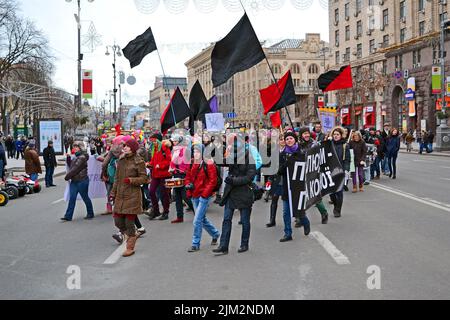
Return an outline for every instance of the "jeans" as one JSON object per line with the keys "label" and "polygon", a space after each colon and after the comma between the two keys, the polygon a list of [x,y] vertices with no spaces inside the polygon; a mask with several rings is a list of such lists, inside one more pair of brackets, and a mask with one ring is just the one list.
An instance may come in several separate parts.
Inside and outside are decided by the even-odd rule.
{"label": "jeans", "polygon": [[389,174],[389,167],[387,159],[387,157],[385,156],[381,163],[381,167],[383,171],[384,174]]}
{"label": "jeans", "polygon": [[69,220],[72,220],[78,193],[80,194],[86,206],[87,212],[87,217],[94,217],[93,206],[88,194],[89,186],[89,178],[84,179],[86,180],[80,181],[72,181],[70,184],[70,197],[68,207],[66,211],[65,218]]}
{"label": "jeans", "polygon": [[37,173],[34,173],[30,174],[30,179],[33,181],[37,181],[38,179],[38,174]]}
{"label": "jeans", "polygon": [[53,185],[53,176],[55,168],[51,166],[46,166],[45,179],[45,183],[47,187]]}
{"label": "jeans", "polygon": [[429,143],[427,149],[429,150],[426,152],[430,153],[433,152],[433,143]]}
{"label": "jeans", "polygon": [[370,174],[371,170],[370,166],[366,167],[363,168],[364,174],[364,182],[370,182],[371,178]]}
{"label": "jeans", "polygon": [[358,166],[354,169],[357,171],[352,173],[352,178],[353,186],[357,186],[358,185],[357,181],[357,177],[358,177],[359,183],[359,185],[362,185],[364,181],[363,167],[360,167]]}
{"label": "jeans", "polygon": [[291,237],[292,235],[292,216],[290,210],[290,205],[288,200],[283,200],[283,212],[284,228],[284,232],[286,237]]}
{"label": "jeans", "polygon": [[420,148],[419,153],[422,154],[424,148],[428,154],[429,152],[429,144],[423,143],[424,142],[420,143]]}
{"label": "jeans", "polygon": [[393,175],[394,176],[396,176],[396,168],[397,154],[395,154],[388,157],[388,160],[390,171]]}
{"label": "jeans", "polygon": [[[228,250],[231,234],[232,225],[232,221],[234,210],[230,208],[229,201],[227,201],[225,205],[224,214],[224,218],[222,226],[222,233],[220,241],[220,247],[224,249]],[[250,217],[252,208],[247,208],[239,209],[241,214],[242,229],[241,242],[241,247],[248,247],[251,227],[250,224]]]}
{"label": "jeans", "polygon": [[214,225],[207,219],[206,214],[209,204],[211,198],[206,199],[204,198],[193,198],[192,200],[195,210],[195,216],[193,222],[193,229],[192,246],[198,248],[200,247],[200,243],[202,234],[203,227],[213,239],[217,239],[220,237],[220,233]]}
{"label": "jeans", "polygon": [[375,159],[374,163],[372,163],[370,168],[371,176],[372,180],[375,176],[375,172],[377,177],[381,176],[380,175],[380,165],[381,161],[380,157],[377,156]]}
{"label": "jeans", "polygon": [[163,179],[153,178],[151,182],[150,189],[150,196],[152,204],[153,209],[155,213],[155,214],[159,214],[159,206],[157,196],[157,192],[158,188],[161,188],[161,192],[162,200],[163,204],[164,214],[168,214],[169,213],[170,201],[169,196],[170,198],[169,192],[170,192],[165,186],[165,179]]}

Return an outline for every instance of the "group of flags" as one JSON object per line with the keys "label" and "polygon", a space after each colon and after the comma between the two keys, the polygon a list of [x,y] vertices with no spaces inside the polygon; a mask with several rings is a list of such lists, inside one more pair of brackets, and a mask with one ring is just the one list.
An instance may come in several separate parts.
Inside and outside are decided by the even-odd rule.
{"label": "group of flags", "polygon": [[[249,69],[265,59],[268,63],[266,56],[248,17],[246,13],[227,35],[215,44],[211,56],[212,77],[213,87],[217,87],[226,82],[236,73]],[[212,112],[218,112],[218,106],[217,97],[213,97],[208,101],[197,79],[190,93],[188,105],[183,96],[181,90],[177,87],[170,101],[161,118],[161,131],[163,132],[190,117],[191,129],[195,120],[205,122],[205,115]],[[265,115],[270,114],[273,127],[281,127],[281,119],[280,110],[297,102],[290,70],[280,79],[265,89],[260,90],[260,96]],[[138,66],[146,55],[158,49],[150,27],[144,33],[133,40],[123,49],[124,56],[129,60],[131,68]],[[352,87],[351,66],[346,66],[337,71],[330,71],[320,76],[318,80],[319,88],[324,92],[343,89]]]}

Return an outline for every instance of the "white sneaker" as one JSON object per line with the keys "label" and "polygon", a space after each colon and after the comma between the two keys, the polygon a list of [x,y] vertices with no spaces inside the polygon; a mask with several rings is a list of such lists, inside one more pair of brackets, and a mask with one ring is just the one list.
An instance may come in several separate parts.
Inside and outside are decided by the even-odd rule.
{"label": "white sneaker", "polygon": [[114,240],[115,240],[120,244],[122,244],[124,240],[124,236],[119,232],[117,233],[112,236]]}

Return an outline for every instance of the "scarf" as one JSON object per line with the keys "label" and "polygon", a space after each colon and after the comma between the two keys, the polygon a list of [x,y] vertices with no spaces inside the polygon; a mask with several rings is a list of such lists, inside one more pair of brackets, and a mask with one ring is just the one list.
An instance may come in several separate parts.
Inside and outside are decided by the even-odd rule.
{"label": "scarf", "polygon": [[295,144],[294,145],[290,147],[286,145],[284,149],[284,152],[288,154],[292,154],[298,151],[299,146],[297,143]]}

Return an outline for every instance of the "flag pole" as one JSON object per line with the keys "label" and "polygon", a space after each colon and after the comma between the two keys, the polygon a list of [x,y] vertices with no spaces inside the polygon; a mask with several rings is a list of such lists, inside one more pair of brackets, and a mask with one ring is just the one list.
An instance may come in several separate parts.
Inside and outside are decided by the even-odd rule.
{"label": "flag pole", "polygon": [[[261,48],[264,54],[265,59],[267,63],[272,76],[277,88],[281,98],[283,104],[286,112],[288,116],[292,129],[294,129],[294,126],[288,109],[285,101],[283,97],[279,87],[278,88],[278,83],[275,77],[272,69],[265,53],[262,47]],[[239,0],[240,3],[243,9],[245,14],[247,14],[247,13],[244,6],[242,2],[242,0]]]}
{"label": "flag pole", "polygon": [[[161,57],[159,51],[158,47],[157,50],[156,50],[158,54],[159,59],[163,74],[163,89],[167,90],[170,94],[169,88],[167,85],[165,88],[165,82],[166,76],[163,65]],[[177,124],[177,123],[172,103],[170,103],[170,107],[172,112],[173,120],[174,118],[175,128]]]}

